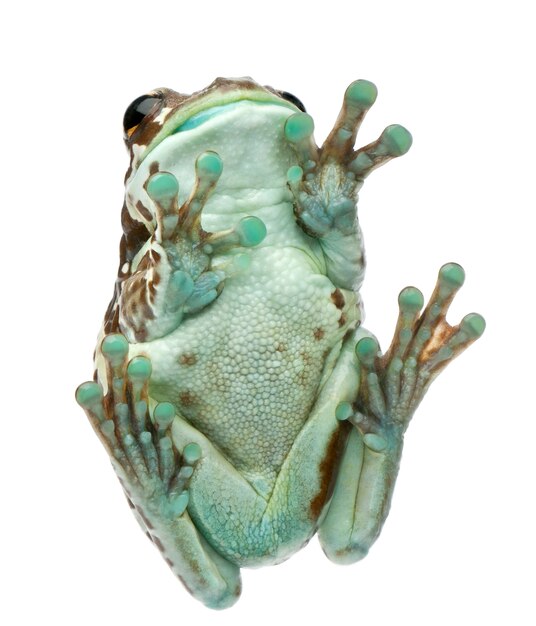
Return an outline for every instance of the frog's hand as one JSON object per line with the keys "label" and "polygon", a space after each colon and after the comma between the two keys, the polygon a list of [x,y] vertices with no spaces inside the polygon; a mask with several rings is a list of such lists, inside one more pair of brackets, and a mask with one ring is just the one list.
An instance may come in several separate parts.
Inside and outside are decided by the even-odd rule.
{"label": "frog's hand", "polygon": [[146,534],[162,553],[169,566],[192,594],[211,608],[227,608],[238,599],[241,587],[239,569],[219,555],[198,533],[188,514],[188,484],[197,464],[202,462],[202,450],[196,442],[186,445],[180,454],[174,447],[169,432],[176,411],[170,403],[159,403],[155,408],[152,421],[148,413],[147,389],[151,371],[150,361],[144,357],[136,357],[127,363],[128,343],[123,335],[108,335],[103,339],[102,352],[107,362],[108,394],[104,397],[102,388],[98,383],[90,382],[80,385],[76,394],[77,400],[86,412],[96,432],[106,448],[135,515]]}
{"label": "frog's hand", "polygon": [[447,310],[464,279],[463,268],[451,262],[441,268],[436,286],[429,303],[422,313],[423,299],[421,292],[412,287],[404,288],[399,297],[399,317],[392,345],[384,356],[380,355],[377,341],[371,336],[362,338],[356,345],[356,354],[361,367],[361,382],[357,404],[341,403],[337,409],[337,418],[349,420],[355,426],[342,461],[331,505],[319,532],[325,552],[332,560],[343,563],[353,562],[363,557],[379,534],[388,513],[401,455],[404,431],[433,378],[452,360],[483,333],[485,326],[484,318],[474,313],[466,315],[458,326],[452,327],[445,321]]}
{"label": "frog's hand", "polygon": [[242,218],[234,229],[213,233],[205,232],[201,226],[201,213],[204,206],[222,172],[222,161],[215,152],[207,152],[200,155],[196,162],[196,182],[189,198],[181,208],[178,199],[179,186],[175,176],[166,172],[159,172],[152,175],[146,183],[146,190],[155,206],[157,228],[143,255],[130,277],[123,282],[120,299],[119,326],[130,342],[147,341],[164,336],[177,328],[185,316],[197,313],[216,299],[223,289],[227,271],[238,271],[248,261],[248,257],[242,254],[234,255],[228,263],[217,267],[213,266],[213,257],[234,248],[257,246],[266,236],[265,224],[259,219],[251,216]]}
{"label": "frog's hand", "polygon": [[306,233],[319,239],[326,259],[327,274],[336,286],[347,289],[358,288],[362,280],[364,271],[364,250],[360,231],[356,216],[357,194],[366,176],[373,170],[395,157],[403,155],[411,147],[411,136],[407,130],[397,124],[387,127],[378,140],[356,151],[353,148],[357,133],[366,113],[376,100],[377,88],[367,80],[357,80],[346,89],[343,105],[335,126],[321,148],[317,147],[313,138],[314,122],[307,113],[297,113],[289,117],[285,126],[285,135],[297,154],[298,164],[288,170],[288,184],[294,197],[295,213],[299,224]]}

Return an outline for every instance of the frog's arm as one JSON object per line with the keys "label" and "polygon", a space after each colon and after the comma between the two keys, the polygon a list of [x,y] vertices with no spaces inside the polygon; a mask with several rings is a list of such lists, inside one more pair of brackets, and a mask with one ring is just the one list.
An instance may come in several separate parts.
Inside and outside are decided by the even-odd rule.
{"label": "frog's arm", "polygon": [[353,149],[357,133],[366,113],[376,100],[377,90],[373,84],[365,80],[357,80],[346,89],[342,108],[334,127],[321,148],[317,147],[313,137],[314,124],[312,119],[307,113],[297,113],[289,117],[285,126],[285,136],[297,154],[298,164],[288,170],[288,184],[294,198],[294,209],[298,223],[306,233],[319,240],[325,259],[328,276],[337,287],[358,290],[362,282],[365,264],[362,237],[357,217],[357,195],[366,177],[375,169],[393,158],[403,155],[409,150],[412,140],[408,131],[400,125],[388,126],[376,141],[355,151]]}
{"label": "frog's arm", "polygon": [[[146,190],[154,204],[157,224],[155,232],[139,254],[131,275],[122,282],[119,309],[119,327],[130,342],[148,341],[164,336],[178,327],[184,317],[198,312],[211,303],[222,291],[226,274],[225,269],[213,269],[212,264],[213,256],[240,246],[248,247],[255,246],[263,240],[266,234],[264,223],[256,217],[244,217],[233,230],[209,233],[201,228],[201,212],[222,171],[222,161],[215,152],[207,152],[200,155],[196,162],[196,182],[188,201],[181,207],[178,200],[179,186],[175,177],[167,172],[156,172],[146,182]],[[234,259],[239,263],[241,258],[238,254]]]}
{"label": "frog's arm", "polygon": [[388,513],[402,451],[404,431],[428,387],[437,374],[456,356],[481,335],[486,324],[479,314],[468,314],[457,327],[451,327],[445,320],[446,312],[456,292],[463,283],[464,273],[459,265],[451,263],[441,267],[436,287],[425,310],[420,314],[423,303],[422,293],[413,287],[404,288],[399,297],[399,316],[392,345],[384,356],[380,356],[378,342],[371,336],[365,336],[356,344],[356,354],[361,366],[361,381],[359,394],[356,404],[342,403],[337,407],[337,418],[349,421],[356,427],[348,441],[339,471],[331,504],[319,530],[319,536],[325,552],[330,559],[340,563],[350,563],[363,558],[378,535]]}
{"label": "frog's arm", "polygon": [[186,511],[189,497],[188,487],[193,471],[202,454],[197,443],[184,445],[179,456],[169,435],[169,428],[175,415],[175,408],[168,403],[160,403],[154,410],[154,424],[149,417],[147,388],[151,370],[150,361],[144,357],[136,357],[127,364],[128,343],[122,335],[108,335],[103,341],[102,350],[107,366],[108,394],[104,397],[101,385],[93,382],[84,383],[78,388],[76,396],[108,452],[133,512],[149,538],[160,550],[169,566],[193,595],[211,608],[227,608],[238,599],[241,588],[239,569],[215,551],[199,533]]}

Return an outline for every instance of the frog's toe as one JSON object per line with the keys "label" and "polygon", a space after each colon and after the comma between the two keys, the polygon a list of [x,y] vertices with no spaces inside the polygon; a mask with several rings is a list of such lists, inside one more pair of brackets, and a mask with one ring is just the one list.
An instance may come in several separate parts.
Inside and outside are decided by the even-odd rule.
{"label": "frog's toe", "polygon": [[312,172],[317,166],[319,159],[319,150],[314,139],[314,122],[311,116],[306,113],[297,113],[290,116],[285,123],[284,131],[286,139],[291,145],[295,151],[300,165],[306,173]]}
{"label": "frog's toe", "polygon": [[364,337],[356,344],[356,354],[362,374],[357,406],[351,411],[345,406],[340,406],[338,418],[352,421],[364,435],[365,444],[377,451],[396,439],[401,430],[405,429],[431,382],[444,367],[473,342],[481,336],[485,328],[485,321],[479,314],[471,313],[465,316],[459,325],[452,327],[446,321],[446,315],[450,304],[465,278],[463,269],[454,262],[443,266],[440,270],[436,286],[428,304],[421,313],[425,301],[422,294],[416,287],[408,287],[402,290],[399,296],[399,314],[393,340],[388,351],[382,356],[377,341],[372,337]]}
{"label": "frog's toe", "polygon": [[164,171],[154,172],[146,181],[145,188],[154,205],[156,228],[148,249],[137,265],[137,270],[122,284],[120,327],[130,340],[145,341],[163,336],[179,327],[185,315],[195,314],[213,302],[224,288],[225,278],[247,268],[248,264],[243,252],[224,256],[235,248],[251,248],[260,244],[266,236],[266,227],[263,221],[254,216],[243,217],[234,228],[217,232],[206,232],[201,225],[202,211],[223,170],[222,160],[216,152],[208,151],[199,155],[195,164],[196,180],[189,198],[183,205],[179,206],[179,183],[173,174]]}
{"label": "frog's toe", "polygon": [[214,189],[221,175],[223,168],[222,160],[216,152],[208,151],[199,155],[195,164],[196,179],[190,196],[183,206],[178,205],[179,184],[174,175],[168,172],[156,172],[149,177],[146,183],[146,189],[147,193],[155,205],[157,228],[155,234],[158,241],[162,242],[180,237],[189,239],[195,242],[201,238],[203,232],[201,226],[201,213],[210,195]]}
{"label": "frog's toe", "polygon": [[465,275],[462,267],[454,263],[448,263],[440,269],[435,289],[425,309],[421,312],[424,302],[422,293],[414,287],[407,287],[399,294],[399,314],[393,340],[387,353],[378,359],[377,368],[385,395],[386,411],[394,421],[406,426],[432,381],[442,369],[473,342],[481,336],[485,328],[484,318],[474,312],[465,316],[459,325],[453,327],[447,323],[446,316],[449,307],[457,292],[464,282]]}
{"label": "frog's toe", "polygon": [[356,80],[348,86],[345,93],[342,107],[336,122],[322,148],[324,158],[330,157],[339,160],[344,160],[352,152],[358,131],[365,116],[376,100],[378,90],[374,84],[366,80]]}
{"label": "frog's toe", "polygon": [[412,144],[412,136],[403,126],[395,124],[386,128],[378,139],[370,144],[355,151],[351,160],[348,165],[348,169],[360,180],[364,179],[374,170],[394,158],[404,155],[410,148]]}
{"label": "frog's toe", "polygon": [[136,356],[128,362],[128,342],[121,334],[107,335],[100,346],[107,365],[107,381],[109,392],[105,395],[100,384],[93,382],[82,383],[77,390],[76,399],[85,411],[108,451],[128,497],[142,517],[154,515],[174,519],[182,515],[188,503],[188,483],[196,463],[201,457],[200,447],[193,443],[186,446],[181,453],[174,448],[169,431],[175,416],[175,406],[166,402],[156,405],[152,420],[149,414],[147,390],[152,368],[150,360],[142,356]]}

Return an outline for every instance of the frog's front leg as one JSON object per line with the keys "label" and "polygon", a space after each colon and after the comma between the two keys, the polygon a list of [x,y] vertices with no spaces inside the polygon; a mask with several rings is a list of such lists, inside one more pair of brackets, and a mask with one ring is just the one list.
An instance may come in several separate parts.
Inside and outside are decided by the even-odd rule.
{"label": "frog's front leg", "polygon": [[[224,287],[226,267],[214,267],[213,257],[235,247],[249,247],[258,245],[266,235],[265,225],[259,218],[251,216],[242,218],[234,229],[213,233],[205,232],[201,226],[201,212],[221,174],[223,166],[220,158],[215,152],[205,152],[196,159],[196,181],[189,199],[181,207],[178,200],[179,184],[174,175],[167,172],[158,172],[149,177],[145,185],[147,193],[154,205],[156,226],[155,232],[140,253],[140,257],[132,273],[123,283],[121,289],[119,327],[130,342],[147,341],[164,336],[178,327],[184,317],[199,312],[217,298]],[[238,269],[244,258],[237,254],[233,259]]]}
{"label": "frog's front leg", "polygon": [[361,367],[361,381],[357,403],[341,402],[337,408],[337,418],[351,421],[355,428],[350,437],[343,457],[330,507],[319,531],[320,540],[328,557],[336,562],[345,563],[353,562],[363,557],[379,534],[389,508],[402,450],[404,432],[413,414],[435,376],[452,360],[483,333],[486,324],[481,316],[473,313],[465,316],[459,326],[451,327],[445,320],[447,309],[464,280],[463,268],[451,262],[441,268],[436,286],[429,303],[421,315],[423,297],[420,291],[412,287],[405,288],[399,295],[399,316],[392,344],[386,354],[381,355],[377,341],[371,336],[365,336],[356,344],[356,354]]}
{"label": "frog's front leg", "polygon": [[377,95],[376,87],[368,81],[358,79],[346,89],[343,105],[335,126],[321,148],[317,147],[313,138],[314,122],[307,113],[298,113],[290,116],[285,125],[285,135],[297,154],[299,165],[290,168],[287,175],[289,186],[294,197],[294,209],[298,223],[307,234],[319,240],[325,259],[328,276],[336,286],[347,289],[358,289],[362,282],[365,266],[363,242],[357,218],[357,194],[369,173],[392,158],[403,155],[409,150],[412,140],[408,131],[400,125],[393,125],[386,128],[378,140],[357,150],[353,149],[358,130],[368,110],[374,103]]}
{"label": "frog's front leg", "polygon": [[154,424],[149,415],[147,389],[152,366],[147,358],[139,356],[127,363],[128,343],[123,335],[107,335],[102,342],[102,353],[106,361],[108,393],[104,396],[102,387],[96,382],[83,383],[78,389],[76,396],[109,454],[116,472],[138,521],[154,544],[160,549],[168,564],[192,595],[212,608],[227,608],[238,599],[241,587],[239,569],[217,553],[198,532],[186,510],[189,499],[188,484],[202,453],[198,443],[189,443],[179,452],[173,445],[170,430],[175,414],[174,406],[167,402],[156,405],[153,415]]}

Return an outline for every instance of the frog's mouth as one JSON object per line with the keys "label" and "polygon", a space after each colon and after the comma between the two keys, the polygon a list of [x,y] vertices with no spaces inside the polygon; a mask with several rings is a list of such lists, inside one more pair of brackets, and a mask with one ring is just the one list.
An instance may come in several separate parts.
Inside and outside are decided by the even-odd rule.
{"label": "frog's mouth", "polygon": [[213,93],[210,98],[194,98],[191,103],[183,103],[179,109],[171,113],[163,124],[161,129],[148,145],[144,146],[133,156],[133,169],[137,168],[164,140],[172,135],[196,128],[228,111],[247,105],[263,106],[274,105],[293,113],[299,112],[299,108],[293,103],[267,90],[247,89],[242,89],[237,91],[226,91],[218,92],[217,96]]}
{"label": "frog's mouth", "polygon": [[178,125],[170,134],[174,134],[199,127],[200,125],[221,114],[242,107],[247,103],[252,103],[259,106],[273,105],[274,104],[285,107],[294,111],[296,110],[294,106],[282,101],[261,101],[244,98],[235,102],[213,106],[193,115],[189,118]]}

